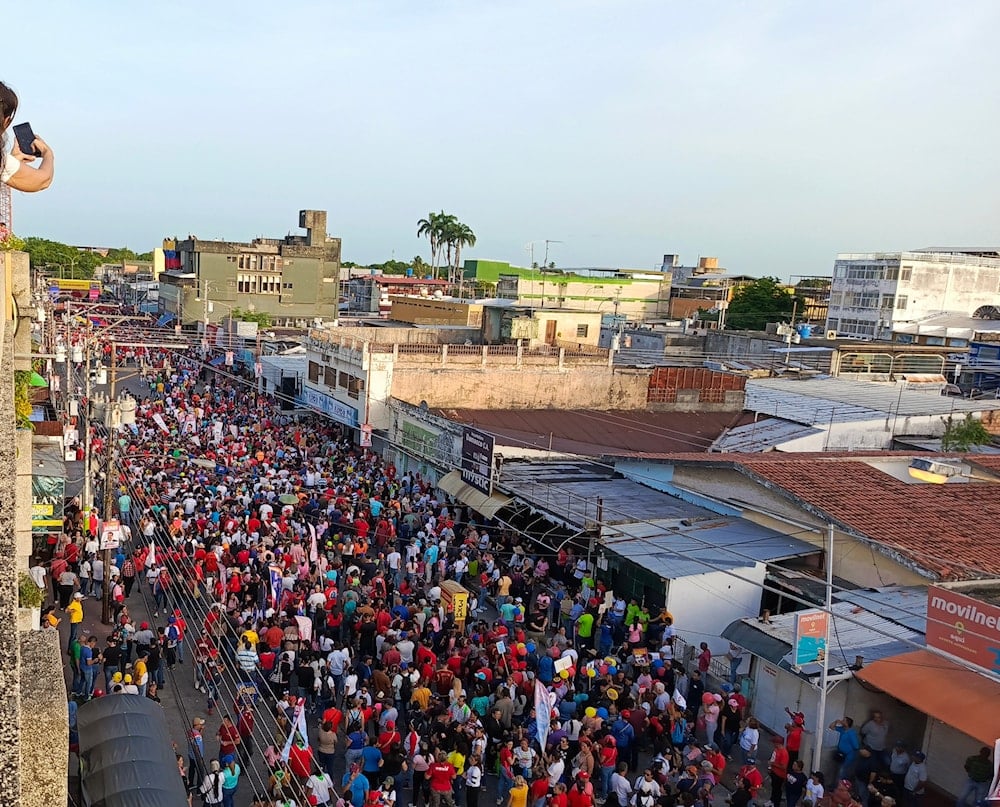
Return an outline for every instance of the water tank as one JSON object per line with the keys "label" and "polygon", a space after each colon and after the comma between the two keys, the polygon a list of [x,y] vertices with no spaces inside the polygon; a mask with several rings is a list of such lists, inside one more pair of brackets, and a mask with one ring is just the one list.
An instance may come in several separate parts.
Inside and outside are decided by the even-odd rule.
{"label": "water tank", "polygon": [[408,267],[407,269],[406,267],[405,273],[406,277],[413,277],[414,275],[414,271],[412,267]]}
{"label": "water tank", "polygon": [[796,326],[796,330],[800,338],[806,339],[811,338],[812,330],[812,325],[807,323],[801,323]]}

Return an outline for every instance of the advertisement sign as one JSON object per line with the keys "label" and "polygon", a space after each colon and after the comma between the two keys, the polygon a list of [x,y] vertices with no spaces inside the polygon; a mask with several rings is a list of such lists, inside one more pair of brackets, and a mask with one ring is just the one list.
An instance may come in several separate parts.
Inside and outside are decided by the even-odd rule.
{"label": "advertisement sign", "polygon": [[372,447],[372,426],[368,424],[363,424],[360,428],[360,447]]}
{"label": "advertisement sign", "polygon": [[793,646],[793,665],[798,667],[813,663],[825,663],[829,626],[829,614],[823,611],[803,611],[796,613]]}
{"label": "advertisement sign", "polygon": [[476,429],[466,427],[463,431],[461,458],[461,477],[464,482],[487,496],[492,495],[492,476],[494,445],[494,437]]}
{"label": "advertisement sign", "polygon": [[962,660],[994,673],[1000,673],[1000,608],[949,589],[929,586],[928,593],[926,640],[927,646],[943,651]]}
{"label": "advertisement sign", "polygon": [[122,529],[119,521],[115,520],[107,520],[104,523],[99,546],[100,551],[118,549],[121,543],[122,537]]}
{"label": "advertisement sign", "polygon": [[329,396],[307,386],[303,386],[302,393],[305,405],[310,408],[315,409],[326,414],[335,420],[353,428],[358,425],[358,415],[357,410]]}
{"label": "advertisement sign", "polygon": [[32,533],[61,532],[63,525],[63,505],[65,486],[65,478],[61,477],[41,476],[32,475]]}

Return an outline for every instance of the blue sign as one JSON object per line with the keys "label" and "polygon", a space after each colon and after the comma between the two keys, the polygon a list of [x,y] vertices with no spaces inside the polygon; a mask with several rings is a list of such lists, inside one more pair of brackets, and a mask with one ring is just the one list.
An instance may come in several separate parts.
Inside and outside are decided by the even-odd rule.
{"label": "blue sign", "polygon": [[357,410],[331,397],[309,387],[305,386],[301,397],[307,407],[318,410],[339,422],[351,427],[357,427],[359,421]]}

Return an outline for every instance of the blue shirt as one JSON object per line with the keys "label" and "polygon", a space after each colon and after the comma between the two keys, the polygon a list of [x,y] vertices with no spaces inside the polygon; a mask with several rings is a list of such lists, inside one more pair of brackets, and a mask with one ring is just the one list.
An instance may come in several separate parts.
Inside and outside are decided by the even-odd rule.
{"label": "blue shirt", "polygon": [[835,728],[839,735],[838,746],[838,750],[845,755],[845,763],[851,762],[857,755],[860,748],[860,740],[857,733],[853,727],[848,727],[840,725]]}
{"label": "blue shirt", "polygon": [[376,746],[367,746],[362,751],[363,770],[365,774],[373,773],[377,773],[379,769],[379,764],[382,759],[382,753]]}
{"label": "blue shirt", "polygon": [[370,785],[368,780],[363,774],[359,774],[351,783],[351,773],[346,773],[342,780],[342,789],[347,787],[350,783],[350,803],[355,807],[364,807]]}

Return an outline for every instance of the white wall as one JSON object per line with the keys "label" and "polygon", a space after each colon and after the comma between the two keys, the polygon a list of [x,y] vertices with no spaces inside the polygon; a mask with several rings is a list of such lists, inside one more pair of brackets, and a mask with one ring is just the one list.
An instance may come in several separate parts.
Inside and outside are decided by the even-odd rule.
{"label": "white wall", "polygon": [[714,656],[724,654],[730,643],[719,634],[732,622],[759,613],[766,565],[759,563],[752,567],[742,567],[733,571],[743,580],[726,572],[716,571],[668,581],[666,605],[674,617],[677,633],[696,648],[702,641],[707,642]]}
{"label": "white wall", "polygon": [[[984,743],[966,735],[936,719],[928,718],[925,736],[922,746],[927,756],[928,778],[933,785],[956,797],[964,787],[966,780],[963,764],[968,757],[977,753]],[[961,709],[960,704],[956,702],[956,709]],[[1000,735],[1000,723],[996,732]]]}

